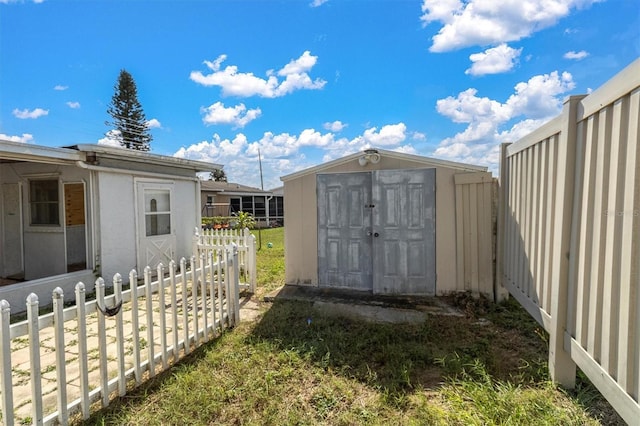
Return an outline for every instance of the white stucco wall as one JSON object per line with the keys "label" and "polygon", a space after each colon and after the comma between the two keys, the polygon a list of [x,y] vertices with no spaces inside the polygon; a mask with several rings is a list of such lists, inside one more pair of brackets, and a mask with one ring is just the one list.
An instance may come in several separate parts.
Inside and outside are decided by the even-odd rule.
{"label": "white stucco wall", "polygon": [[109,285],[114,273],[120,273],[125,281],[130,270],[136,268],[136,230],[135,221],[134,176],[126,174],[101,172],[97,176],[97,193],[94,193],[94,202],[99,206],[98,241],[97,263],[102,276]]}

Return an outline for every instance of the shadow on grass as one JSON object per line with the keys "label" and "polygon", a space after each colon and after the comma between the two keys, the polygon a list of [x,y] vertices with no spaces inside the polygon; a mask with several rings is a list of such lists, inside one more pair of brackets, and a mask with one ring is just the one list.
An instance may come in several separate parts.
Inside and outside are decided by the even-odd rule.
{"label": "shadow on grass", "polygon": [[[402,394],[414,388],[437,389],[446,379],[455,377],[477,362],[485,366],[486,371],[496,379],[513,381],[520,383],[546,379],[546,350],[544,341],[535,333],[528,332],[529,326],[518,329],[510,322],[498,325],[492,321],[480,321],[471,314],[463,317],[430,315],[423,324],[378,324],[319,314],[310,302],[275,301],[248,337],[248,343],[256,344],[266,340],[283,350],[295,351],[313,365],[361,382],[389,394]],[[525,315],[517,320],[529,320]]]}

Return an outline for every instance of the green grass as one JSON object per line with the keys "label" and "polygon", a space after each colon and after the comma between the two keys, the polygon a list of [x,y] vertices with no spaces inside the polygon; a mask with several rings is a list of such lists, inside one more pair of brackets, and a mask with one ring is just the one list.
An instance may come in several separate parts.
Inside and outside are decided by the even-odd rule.
{"label": "green grass", "polygon": [[[255,236],[258,249],[257,258],[257,294],[261,295],[284,285],[284,228],[272,228],[260,230],[260,236],[257,229],[252,231]],[[261,246],[259,243],[261,238]],[[267,246],[271,243],[271,247]]]}
{"label": "green grass", "polygon": [[[172,369],[156,377],[90,418],[85,424],[119,424],[144,425],[167,424],[326,425],[518,425],[541,424],[552,425],[615,424],[621,421],[588,381],[581,377],[576,390],[570,393],[557,388],[548,380],[546,335],[515,301],[497,305],[472,300],[466,296],[457,296],[448,300],[466,312],[466,317],[430,316],[422,325],[375,324],[320,314],[310,303],[279,301],[267,306],[259,321],[244,323],[202,347]],[[261,284],[270,289],[282,283],[282,229],[263,232],[263,249],[259,252]],[[272,242],[273,248],[266,249],[266,242]]]}

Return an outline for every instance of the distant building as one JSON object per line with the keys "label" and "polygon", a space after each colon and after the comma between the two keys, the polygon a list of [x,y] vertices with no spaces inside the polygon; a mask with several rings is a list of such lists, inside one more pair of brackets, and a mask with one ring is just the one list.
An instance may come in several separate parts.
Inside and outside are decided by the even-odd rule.
{"label": "distant building", "polygon": [[259,227],[280,226],[284,224],[284,203],[283,186],[272,190],[264,190],[235,183],[212,181],[201,181],[201,217],[232,217],[243,211],[251,214],[257,220]]}

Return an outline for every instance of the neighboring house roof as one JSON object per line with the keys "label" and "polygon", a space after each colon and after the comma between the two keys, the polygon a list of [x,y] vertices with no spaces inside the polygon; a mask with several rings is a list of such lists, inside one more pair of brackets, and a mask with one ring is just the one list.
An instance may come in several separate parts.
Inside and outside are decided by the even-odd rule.
{"label": "neighboring house roof", "polygon": [[[487,167],[431,158],[423,156],[402,153],[374,148],[370,148],[375,150],[382,157],[415,162],[422,164],[426,167],[444,167],[472,172],[487,172]],[[332,168],[352,161],[356,161],[366,153],[362,151],[334,160],[287,175],[280,177],[281,181],[285,182],[302,176],[319,173]]]}
{"label": "neighboring house roof", "polygon": [[284,186],[279,186],[281,187],[274,188],[269,191],[275,196],[284,196]]}
{"label": "neighboring house roof", "polygon": [[256,188],[235,183],[231,183],[218,181],[210,181],[201,181],[201,191],[224,193],[228,195],[234,195],[245,196],[256,195],[260,196],[271,195],[271,191],[266,191]]}

